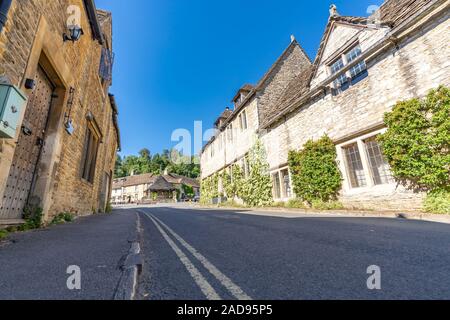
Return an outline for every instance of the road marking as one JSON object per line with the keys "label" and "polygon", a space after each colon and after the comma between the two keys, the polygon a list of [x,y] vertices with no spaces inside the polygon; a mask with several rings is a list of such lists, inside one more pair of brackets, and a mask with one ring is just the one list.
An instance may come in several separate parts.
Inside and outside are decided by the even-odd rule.
{"label": "road marking", "polygon": [[207,259],[201,254],[193,247],[189,244],[180,236],[169,227],[156,217],[153,215],[150,216],[149,214],[145,213],[150,219],[158,221],[161,225],[165,227],[168,232],[173,235],[174,238],[179,241],[181,245],[185,248],[213,275],[236,299],[241,300],[251,300],[253,299],[249,296],[237,285],[229,278],[220,271]]}
{"label": "road marking", "polygon": [[209,283],[202,275],[199,271],[192,263],[189,259],[161,227],[157,222],[157,221],[147,214],[143,212],[155,225],[163,237],[169,244],[185,267],[208,300],[222,300],[221,298],[214,289]]}

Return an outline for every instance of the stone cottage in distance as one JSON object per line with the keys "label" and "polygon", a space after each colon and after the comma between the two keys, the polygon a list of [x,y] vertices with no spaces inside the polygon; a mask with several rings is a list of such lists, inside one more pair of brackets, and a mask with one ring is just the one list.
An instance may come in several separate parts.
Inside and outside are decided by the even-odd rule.
{"label": "stone cottage in distance", "polygon": [[[410,192],[397,185],[391,175],[390,169],[375,138],[385,130],[383,119],[385,112],[390,111],[397,101],[424,96],[430,90],[442,85],[450,86],[450,3],[444,0],[387,0],[371,17],[341,16],[335,6],[331,6],[329,19],[316,57],[312,63],[306,56],[289,54],[293,47],[299,48],[293,51],[302,52],[299,44],[293,38],[289,47],[269,71],[255,87],[240,91],[235,102],[235,109],[217,123],[217,133],[205,146],[201,154],[202,180],[229,169],[234,164],[240,164],[245,174],[249,171],[245,156],[258,136],[266,148],[273,185],[273,196],[275,201],[285,201],[295,197],[292,187],[292,179],[288,164],[288,151],[300,149],[309,140],[328,134],[335,143],[343,179],[343,187],[339,199],[350,208],[421,210],[423,195]],[[223,193],[220,180],[219,189]]]}
{"label": "stone cottage in distance", "polygon": [[[118,111],[114,96],[108,93],[112,80],[112,17],[110,12],[97,10],[93,0],[57,0],[53,1],[31,0],[24,1],[2,0],[0,7],[0,71],[1,83],[0,104],[2,108],[2,130],[11,129],[0,138],[0,219],[4,224],[13,223],[21,219],[25,206],[37,206],[42,208],[47,222],[56,214],[64,212],[82,215],[105,210],[110,197],[116,153],[120,145],[119,131],[117,119]],[[80,25],[67,25],[70,13],[79,13]]]}

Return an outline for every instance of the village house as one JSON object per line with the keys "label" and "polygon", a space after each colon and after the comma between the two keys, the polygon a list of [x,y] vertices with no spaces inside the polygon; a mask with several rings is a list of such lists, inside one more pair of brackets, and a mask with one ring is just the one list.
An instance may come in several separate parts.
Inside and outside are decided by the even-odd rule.
{"label": "village house", "polygon": [[118,111],[115,99],[108,91],[112,81],[112,17],[110,12],[97,10],[93,0],[22,1],[0,0],[0,136],[0,219],[4,225],[19,222],[26,207],[39,207],[43,209],[44,219],[48,221],[61,212],[83,215],[105,210],[109,201],[116,153],[120,146],[119,131],[117,119]]}
{"label": "village house", "polygon": [[[329,19],[315,60],[311,65],[305,54],[299,56],[295,64],[285,63],[286,53],[275,64],[256,87],[247,86],[237,95],[235,108],[224,113],[216,124],[217,134],[205,146],[201,154],[202,180],[223,171],[238,162],[246,172],[245,157],[257,137],[262,141],[265,147],[273,184],[273,196],[275,201],[286,201],[295,197],[292,186],[292,179],[288,164],[288,151],[299,150],[309,139],[318,139],[327,133],[335,143],[343,181],[340,201],[349,207],[376,209],[421,210],[423,195],[406,190],[395,182],[379,145],[375,138],[386,130],[383,120],[385,113],[391,110],[397,101],[424,96],[430,90],[442,85],[450,86],[450,45],[449,2],[444,0],[388,0],[369,17],[353,17],[340,15],[335,5],[331,6]],[[291,45],[303,53],[298,43],[293,39]],[[266,84],[271,82],[273,91],[267,91]]]}
{"label": "village house", "polygon": [[178,201],[187,198],[190,196],[185,194],[185,185],[193,189],[194,196],[199,196],[200,192],[200,184],[197,180],[172,173],[165,172],[163,175],[144,174],[138,175],[133,175],[128,177],[113,179],[112,196],[111,200],[113,204],[139,203],[151,201],[160,202],[167,202]]}

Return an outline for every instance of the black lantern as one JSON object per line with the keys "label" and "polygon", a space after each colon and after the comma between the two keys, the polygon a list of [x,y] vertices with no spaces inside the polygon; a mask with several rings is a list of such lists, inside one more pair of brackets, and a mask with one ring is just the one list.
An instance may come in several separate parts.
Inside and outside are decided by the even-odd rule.
{"label": "black lantern", "polygon": [[69,33],[68,35],[66,34],[63,35],[64,42],[66,41],[70,41],[74,42],[79,40],[80,38],[84,33],[81,27],[77,25],[69,25],[68,28]]}

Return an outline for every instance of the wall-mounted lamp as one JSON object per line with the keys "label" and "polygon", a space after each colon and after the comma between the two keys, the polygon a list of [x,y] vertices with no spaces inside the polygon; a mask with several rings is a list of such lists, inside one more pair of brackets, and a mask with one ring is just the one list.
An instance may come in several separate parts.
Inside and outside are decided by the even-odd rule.
{"label": "wall-mounted lamp", "polygon": [[82,35],[84,34],[83,30],[80,26],[76,25],[69,25],[68,28],[69,34],[64,34],[63,36],[63,40],[64,42],[69,41],[75,42],[79,40]]}

